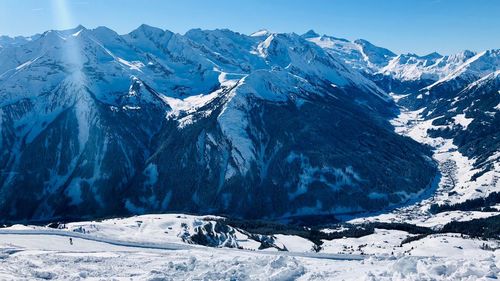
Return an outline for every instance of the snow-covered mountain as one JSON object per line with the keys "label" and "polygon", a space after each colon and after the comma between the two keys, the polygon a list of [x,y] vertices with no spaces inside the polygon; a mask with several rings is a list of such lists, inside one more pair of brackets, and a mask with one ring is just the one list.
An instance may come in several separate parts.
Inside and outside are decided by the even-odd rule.
{"label": "snow-covered mountain", "polygon": [[[77,279],[94,277],[156,279],[168,278],[267,280],[361,280],[494,280],[498,276],[500,225],[500,89],[499,50],[441,55],[396,54],[362,39],[351,41],[309,31],[301,35],[260,30],[248,36],[228,30],[191,30],[183,35],[145,25],[123,36],[105,27],[89,30],[82,26],[70,30],[50,31],[27,38],[0,37],[0,260],[0,279]],[[35,224],[46,221],[45,225],[11,225],[19,221]]]}
{"label": "snow-covered mountain", "polygon": [[[457,66],[454,67],[445,72],[446,76],[442,77],[436,82],[425,88],[430,89],[446,84],[449,90],[453,90],[454,91],[463,89],[465,84],[467,85],[500,69],[500,49],[498,50],[489,50],[476,54]],[[453,88],[449,88],[451,85]]]}
{"label": "snow-covered mountain", "polygon": [[[498,49],[489,50],[478,53],[467,50],[452,55],[442,55],[435,52],[424,56],[409,53],[397,55],[387,49],[376,46],[365,40],[360,39],[352,41],[325,35],[321,36],[312,30],[302,35],[307,40],[316,44],[352,68],[360,71],[387,91],[394,91],[402,94],[418,90],[422,88],[460,77],[469,83],[497,70],[499,65],[498,58]],[[464,87],[461,85],[456,88]]]}
{"label": "snow-covered mountain", "polygon": [[425,56],[420,56],[413,54],[405,54],[399,55],[391,60],[387,65],[378,70],[378,72],[395,78],[404,81],[427,80],[435,80],[443,77],[457,68],[466,61],[466,60],[475,55],[473,52],[465,51],[454,55],[444,56],[437,53],[433,53]]}
{"label": "snow-covered mountain", "polygon": [[[374,210],[401,203],[419,194],[433,181],[436,171],[427,148],[395,133],[389,122],[397,110],[393,101],[380,87],[327,50],[310,41],[307,36],[262,32],[249,36],[226,30],[192,30],[183,35],[144,25],[128,34],[120,35],[105,27],[90,30],[80,26],[72,30],[49,31],[18,44],[8,44],[0,51],[0,112],[1,136],[0,211],[3,220],[20,219],[44,219],[58,217],[90,217],[134,213],[177,211],[227,214],[231,216],[262,218],[341,213]],[[378,49],[364,41],[357,41],[364,54],[374,55]],[[375,58],[370,64],[380,63]]]}
{"label": "snow-covered mountain", "polygon": [[372,73],[387,65],[392,59],[396,57],[396,54],[387,49],[376,46],[365,40],[359,39],[352,42],[346,39],[338,38],[326,35],[321,36],[313,31],[312,30],[302,35],[302,37],[314,43],[323,48],[334,56],[345,62],[349,66],[362,72]]}
{"label": "snow-covered mountain", "polygon": [[16,37],[0,36],[0,50],[9,46],[18,46],[26,43],[29,41],[35,40],[40,36],[38,35],[34,35],[29,37],[24,37],[20,36]]}
{"label": "snow-covered mountain", "polygon": [[[0,212],[5,220],[103,216],[121,214],[171,211],[221,214],[247,218],[277,218],[316,215],[332,215],[378,210],[416,199],[433,183],[437,173],[430,149],[398,134],[390,122],[400,110],[388,92],[392,92],[400,106],[420,113],[419,117],[432,122],[428,136],[449,138],[463,156],[476,162],[472,166],[484,174],[495,170],[497,160],[491,160],[498,151],[497,131],[498,89],[498,49],[477,53],[467,51],[454,55],[399,55],[364,40],[349,41],[309,31],[302,35],[260,31],[248,36],[228,30],[191,30],[183,35],[143,25],[128,34],[120,35],[104,26],[90,30],[82,26],[70,30],[50,31],[27,38],[2,37],[0,55],[0,169]],[[495,173],[485,190],[496,191]],[[480,149],[476,144],[482,141],[490,149]]]}
{"label": "snow-covered mountain", "polygon": [[353,68],[359,70],[363,73],[377,77],[382,76],[402,82],[412,82],[425,81],[427,84],[429,81],[436,82],[439,80],[453,77],[465,72],[471,72],[475,75],[483,76],[494,71],[498,68],[498,50],[490,50],[478,53],[467,50],[454,54],[444,56],[435,52],[424,56],[420,56],[410,53],[397,55],[387,49],[373,45],[372,43],[362,39],[351,41],[326,35],[321,36],[311,30],[302,35],[303,38],[318,45],[337,58]]}

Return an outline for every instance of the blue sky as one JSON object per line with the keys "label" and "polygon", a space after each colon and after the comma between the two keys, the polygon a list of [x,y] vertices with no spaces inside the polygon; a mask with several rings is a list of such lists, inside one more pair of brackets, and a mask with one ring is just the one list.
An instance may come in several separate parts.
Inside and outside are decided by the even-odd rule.
{"label": "blue sky", "polygon": [[[413,52],[421,55],[435,51],[445,54],[457,52],[464,49],[480,51],[485,49],[500,48],[500,1],[494,0],[301,0],[141,0],[0,0],[0,35],[28,35],[42,32],[49,29],[62,29],[82,24],[89,28],[105,25],[121,33],[127,33],[143,23],[182,33],[192,28],[201,28],[205,29],[226,28],[247,34],[262,28],[277,32],[291,32],[302,33],[312,28],[319,33],[350,39],[362,38],[399,53]],[[61,4],[67,8],[61,9]]]}

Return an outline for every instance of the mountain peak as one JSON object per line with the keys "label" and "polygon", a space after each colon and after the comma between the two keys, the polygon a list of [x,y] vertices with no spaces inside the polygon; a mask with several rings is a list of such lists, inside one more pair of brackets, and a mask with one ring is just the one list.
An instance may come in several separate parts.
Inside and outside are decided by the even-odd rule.
{"label": "mountain peak", "polygon": [[357,39],[353,41],[355,42],[353,43],[364,46],[367,45],[374,45],[370,43],[372,42],[370,42],[364,39]]}
{"label": "mountain peak", "polygon": [[73,29],[77,30],[88,29],[86,27],[80,24],[75,28]]}
{"label": "mountain peak", "polygon": [[146,33],[164,33],[165,31],[159,28],[155,27],[145,24],[141,24],[138,28],[132,31],[131,34],[134,33],[139,33],[137,32]]}
{"label": "mountain peak", "polygon": [[261,29],[249,35],[252,37],[259,37],[268,36],[271,32],[269,30],[265,29]]}
{"label": "mountain peak", "polygon": [[156,38],[155,40],[163,36],[168,33],[172,33],[169,31],[165,30],[145,24],[141,24],[140,26],[128,34],[130,36],[133,38],[137,38],[136,39],[145,37],[150,39]]}
{"label": "mountain peak", "polygon": [[310,38],[316,38],[321,36],[313,30],[312,29],[310,30],[300,36],[307,39]]}
{"label": "mountain peak", "polygon": [[364,39],[358,39],[353,42],[361,47],[366,50],[365,51],[369,50],[378,52],[390,57],[396,57],[396,54],[395,54],[391,51],[385,48],[380,47],[375,45],[368,41]]}
{"label": "mountain peak", "polygon": [[476,53],[472,51],[468,50],[465,50],[460,53],[467,57],[474,57],[472,56],[476,55]]}
{"label": "mountain peak", "polygon": [[73,28],[65,30],[60,31],[61,33],[66,34],[74,34],[82,31],[86,31],[87,29],[86,27],[80,24],[80,25],[77,26]]}
{"label": "mountain peak", "polygon": [[442,55],[436,52],[432,52],[432,53],[425,55],[420,58],[424,59],[428,59],[432,60],[444,57]]}

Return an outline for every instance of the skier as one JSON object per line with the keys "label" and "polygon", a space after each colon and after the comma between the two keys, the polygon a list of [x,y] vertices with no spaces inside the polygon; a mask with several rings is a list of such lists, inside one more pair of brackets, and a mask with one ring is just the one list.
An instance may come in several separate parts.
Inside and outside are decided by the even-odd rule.
{"label": "skier", "polygon": [[70,245],[73,245],[73,241],[72,238],[69,238],[69,241]]}

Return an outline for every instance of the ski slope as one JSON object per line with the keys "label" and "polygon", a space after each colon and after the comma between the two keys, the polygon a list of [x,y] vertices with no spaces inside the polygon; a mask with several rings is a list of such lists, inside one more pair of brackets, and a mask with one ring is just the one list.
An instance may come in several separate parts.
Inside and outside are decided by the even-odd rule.
{"label": "ski slope", "polygon": [[[177,222],[167,215],[150,215],[158,219],[147,221],[148,216],[109,220],[101,222],[87,222],[68,224],[65,230],[19,225],[8,228],[0,229],[0,280],[203,280],[494,280],[500,273],[500,257],[497,242],[468,239],[449,234],[435,235],[398,247],[399,242],[408,235],[404,232],[379,230],[374,234],[357,239],[342,239],[325,241],[324,248],[320,253],[311,252],[301,238],[296,236],[276,235],[277,239],[296,252],[289,252],[212,248],[176,242],[168,235],[160,235],[159,226],[169,225],[174,229]],[[145,222],[139,230],[127,229],[128,222],[141,220]],[[74,231],[83,225],[88,228],[94,224],[95,233]],[[486,243],[489,248],[483,249]]]}

